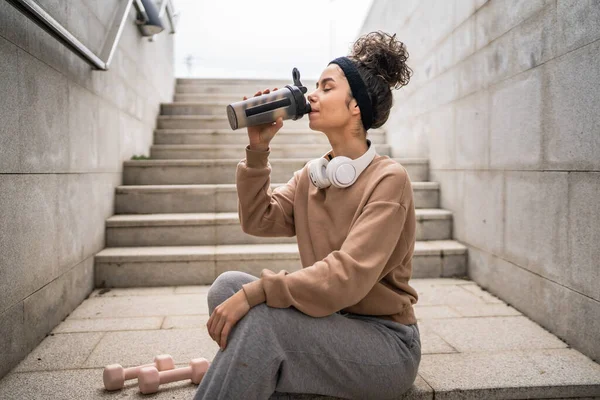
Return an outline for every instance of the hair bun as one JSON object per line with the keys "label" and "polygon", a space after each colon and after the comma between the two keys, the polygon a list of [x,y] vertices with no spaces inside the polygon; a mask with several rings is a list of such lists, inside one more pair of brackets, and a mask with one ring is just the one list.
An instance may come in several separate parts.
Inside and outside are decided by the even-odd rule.
{"label": "hair bun", "polygon": [[352,47],[351,53],[349,57],[359,62],[375,76],[381,77],[391,88],[398,89],[408,84],[413,71],[406,64],[409,55],[403,42],[398,41],[395,34],[392,36],[382,31],[377,31],[365,34],[358,38]]}

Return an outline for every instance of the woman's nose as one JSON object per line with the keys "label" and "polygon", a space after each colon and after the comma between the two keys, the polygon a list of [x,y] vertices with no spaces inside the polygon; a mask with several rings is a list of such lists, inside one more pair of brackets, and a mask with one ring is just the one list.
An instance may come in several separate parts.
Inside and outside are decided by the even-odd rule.
{"label": "woman's nose", "polygon": [[316,100],[316,99],[313,95],[313,93],[312,93],[307,96],[308,100],[310,103],[314,103]]}

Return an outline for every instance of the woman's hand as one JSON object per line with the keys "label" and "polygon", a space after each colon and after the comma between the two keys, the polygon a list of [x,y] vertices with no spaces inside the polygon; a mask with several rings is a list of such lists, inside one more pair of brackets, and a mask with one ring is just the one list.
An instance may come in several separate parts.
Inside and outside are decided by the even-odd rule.
{"label": "woman's hand", "polygon": [[[283,125],[283,118],[279,117],[275,122],[267,123],[248,127],[247,129],[250,142],[250,148],[254,150],[267,151],[269,147],[270,142]],[[263,91],[257,91],[254,97],[270,93],[270,89],[267,88]],[[242,100],[248,100],[245,95]],[[272,90],[275,91],[279,89],[275,88]]]}
{"label": "woman's hand", "polygon": [[250,307],[243,289],[242,289],[216,307],[210,317],[207,323],[208,332],[212,339],[215,340],[223,352],[227,343],[227,338],[231,330],[239,320],[247,314],[250,309]]}

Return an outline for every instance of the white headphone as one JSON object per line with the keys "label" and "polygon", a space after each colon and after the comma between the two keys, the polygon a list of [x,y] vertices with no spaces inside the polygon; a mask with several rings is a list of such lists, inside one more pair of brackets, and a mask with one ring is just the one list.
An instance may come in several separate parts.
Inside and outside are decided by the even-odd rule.
{"label": "white headphone", "polygon": [[331,157],[331,150],[320,158],[310,161],[308,166],[310,179],[314,186],[323,189],[332,185],[338,188],[344,188],[353,184],[376,156],[376,151],[370,140],[367,138],[368,148],[367,152],[355,160],[344,156]]}

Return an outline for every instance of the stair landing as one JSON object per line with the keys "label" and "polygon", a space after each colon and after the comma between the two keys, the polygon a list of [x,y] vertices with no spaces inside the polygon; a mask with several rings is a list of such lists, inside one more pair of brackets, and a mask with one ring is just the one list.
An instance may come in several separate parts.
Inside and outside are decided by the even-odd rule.
{"label": "stair landing", "polygon": [[[422,357],[418,376],[411,390],[397,399],[453,399],[600,398],[600,366],[470,280],[440,278],[436,279],[411,279],[410,284],[420,293],[416,309],[422,344]],[[106,364],[119,363],[126,367],[150,362],[155,354],[167,353],[173,356],[178,366],[185,366],[187,359],[202,357],[212,360],[219,348],[207,333],[208,309],[206,298],[209,285],[143,288],[97,289],[76,309],[24,360],[0,381],[0,399],[68,399],[147,398],[140,394],[135,380],[131,381],[120,391],[108,392],[103,389],[102,370]],[[153,399],[191,399],[198,386],[183,382],[163,385]],[[275,395],[273,399],[331,399],[331,397],[308,395]]]}

